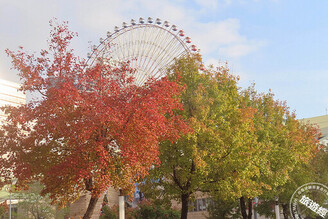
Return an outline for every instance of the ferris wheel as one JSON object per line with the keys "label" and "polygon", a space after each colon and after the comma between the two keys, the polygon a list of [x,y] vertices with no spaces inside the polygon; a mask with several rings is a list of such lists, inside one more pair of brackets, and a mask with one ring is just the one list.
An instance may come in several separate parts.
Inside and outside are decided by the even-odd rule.
{"label": "ferris wheel", "polygon": [[155,21],[149,17],[146,22],[142,17],[137,23],[133,18],[129,25],[124,21],[122,27],[115,26],[113,33],[107,31],[107,35],[106,39],[100,38],[100,43],[98,46],[94,45],[91,53],[88,53],[88,63],[91,65],[95,64],[96,62],[105,58],[110,60],[112,64],[129,61],[131,67],[137,70],[134,76],[136,85],[141,85],[145,83],[149,77],[159,78],[166,74],[166,69],[173,63],[175,58],[181,57],[185,55],[189,55],[197,51],[196,45],[191,45],[191,41],[190,37],[186,36],[183,30],[178,30],[177,25],[170,25],[168,21],[162,22],[158,17]]}

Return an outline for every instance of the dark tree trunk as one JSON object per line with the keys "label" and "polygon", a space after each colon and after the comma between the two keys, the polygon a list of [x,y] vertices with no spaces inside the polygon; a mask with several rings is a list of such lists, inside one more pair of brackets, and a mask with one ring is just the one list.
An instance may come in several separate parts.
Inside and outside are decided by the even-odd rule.
{"label": "dark tree trunk", "polygon": [[94,211],[96,205],[99,198],[98,196],[93,197],[92,193],[93,187],[93,181],[92,177],[88,178],[85,178],[85,181],[84,181],[86,188],[87,191],[91,192],[91,196],[88,207],[83,217],[83,219],[90,219]]}
{"label": "dark tree trunk", "polygon": [[252,200],[250,197],[248,200],[248,219],[252,219]]}
{"label": "dark tree trunk", "polygon": [[246,205],[244,197],[241,197],[240,200],[240,206],[241,212],[243,219],[247,219]]}
{"label": "dark tree trunk", "polygon": [[99,198],[98,196],[94,197],[91,196],[88,207],[85,214],[84,213],[83,219],[90,219],[93,213],[97,202]]}
{"label": "dark tree trunk", "polygon": [[188,211],[188,205],[190,194],[182,194],[181,197],[182,206],[181,209],[181,219],[187,219]]}
{"label": "dark tree trunk", "polygon": [[243,219],[252,219],[252,199],[250,198],[247,199],[248,211],[248,215],[247,212],[245,198],[242,196],[240,199],[240,206],[241,212]]}
{"label": "dark tree trunk", "polygon": [[288,204],[282,204],[283,211],[284,219],[288,219],[289,217]]}

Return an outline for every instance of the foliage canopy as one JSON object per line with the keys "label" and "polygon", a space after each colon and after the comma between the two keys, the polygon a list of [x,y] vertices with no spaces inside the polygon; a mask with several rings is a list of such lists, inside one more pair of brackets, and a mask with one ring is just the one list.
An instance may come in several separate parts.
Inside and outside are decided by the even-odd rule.
{"label": "foliage canopy", "polygon": [[130,191],[133,187],[135,180],[146,175],[151,166],[159,164],[159,158],[158,143],[162,140],[174,140],[189,130],[179,115],[174,114],[172,110],[181,110],[182,106],[179,100],[180,93],[183,87],[165,77],[159,80],[150,79],[142,86],[135,86],[134,81],[134,74],[135,70],[129,67],[128,63],[121,63],[114,65],[107,59],[98,60],[94,66],[87,66],[85,61],[74,55],[72,51],[68,46],[75,34],[68,30],[67,24],[57,25],[51,22],[52,31],[48,50],[42,50],[39,57],[25,53],[22,47],[16,52],[6,50],[7,54],[12,58],[13,68],[17,69],[23,82],[21,90],[25,92],[37,92],[43,97],[37,98],[27,104],[18,107],[8,106],[2,108],[7,114],[7,118],[0,132],[0,176],[5,184],[13,177],[18,178],[18,184],[22,186],[33,180],[38,180],[45,185],[42,194],[48,193],[53,201],[62,204],[76,200],[80,194],[89,191],[95,199],[110,186],[119,187],[126,191]]}

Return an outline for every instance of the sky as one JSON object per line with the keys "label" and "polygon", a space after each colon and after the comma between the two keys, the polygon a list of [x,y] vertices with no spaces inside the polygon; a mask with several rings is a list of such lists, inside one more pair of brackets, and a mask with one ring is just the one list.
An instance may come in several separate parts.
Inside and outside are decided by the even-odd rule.
{"label": "sky", "polygon": [[328,62],[327,58],[328,44],[328,1],[321,0],[165,0],[20,0],[0,0],[0,78],[16,82],[20,82],[16,71],[11,69],[11,59],[3,52],[6,48],[17,50],[18,46],[23,46],[28,52],[38,52],[42,49],[46,48],[50,30],[49,21],[56,18],[60,21],[68,21],[69,29],[78,33],[78,37],[74,39],[71,45],[77,55],[86,58],[92,44],[99,44],[99,37],[106,38],[106,31],[113,31],[115,26],[121,26],[123,21],[128,22],[132,19],[146,18],[151,17],[166,20],[184,30],[200,50],[205,63],[217,65],[227,61],[232,73],[240,76],[240,86],[245,88],[254,82],[257,90],[261,92],[267,92],[271,89],[277,100],[286,101],[291,111],[296,111],[297,118],[308,118],[327,114],[328,104]]}

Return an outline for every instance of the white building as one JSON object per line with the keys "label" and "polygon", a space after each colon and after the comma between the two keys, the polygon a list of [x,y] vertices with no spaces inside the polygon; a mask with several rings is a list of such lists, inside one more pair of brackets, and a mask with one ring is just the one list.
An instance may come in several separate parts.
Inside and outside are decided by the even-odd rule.
{"label": "white building", "polygon": [[[0,107],[7,105],[11,105],[16,106],[27,103],[26,102],[26,96],[23,92],[19,91],[18,90],[20,86],[18,83],[16,83],[0,79]],[[5,115],[3,111],[0,111],[0,121],[2,121],[5,117]]]}
{"label": "white building", "polygon": [[[19,84],[1,79],[0,80],[0,107],[8,105],[17,106],[21,105],[26,103],[26,96],[23,92],[19,91],[18,90],[20,86]],[[17,211],[17,208],[14,206],[17,204],[17,200],[8,200],[9,198],[9,193],[3,188],[0,192],[0,203],[6,200],[7,200],[7,202],[8,206],[10,201],[11,202],[10,204],[13,211]],[[2,124],[6,117],[5,113],[1,110],[0,111],[0,125]]]}

